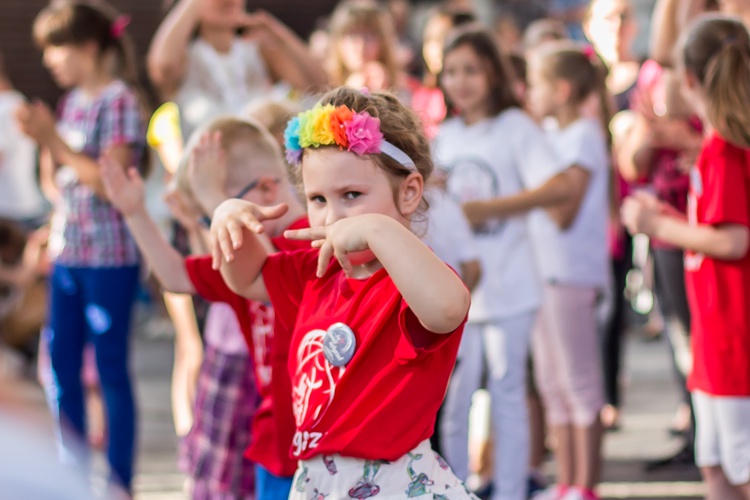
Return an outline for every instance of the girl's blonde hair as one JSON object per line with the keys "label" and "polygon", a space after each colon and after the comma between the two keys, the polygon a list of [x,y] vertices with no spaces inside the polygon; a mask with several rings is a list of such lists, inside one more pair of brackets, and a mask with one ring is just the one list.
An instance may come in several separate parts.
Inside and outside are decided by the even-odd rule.
{"label": "girl's blonde hair", "polygon": [[243,114],[247,117],[256,121],[270,132],[275,137],[283,133],[288,122],[295,114],[299,112],[298,105],[289,100],[273,100],[269,99],[255,102],[246,107]]}
{"label": "girl's blonde hair", "polygon": [[[233,158],[227,157],[227,179],[243,175],[242,170],[246,170],[256,175],[268,174],[278,177],[280,181],[288,180],[280,148],[269,132],[261,125],[251,120],[227,116],[217,118],[193,133],[187,143],[182,158],[173,178],[174,187],[184,196],[191,210],[203,213],[192,189],[189,177],[188,168],[190,158],[196,146],[204,134],[217,132],[221,134],[220,144],[223,151],[227,154],[235,144],[242,143],[247,145],[252,151],[252,158],[247,157],[243,150],[243,158]],[[236,186],[237,191],[244,186]]]}
{"label": "girl's blonde hair", "polygon": [[330,24],[329,56],[326,64],[330,76],[334,85],[343,85],[350,75],[343,62],[338,47],[338,42],[349,32],[360,29],[374,32],[378,38],[380,47],[379,61],[384,67],[388,83],[392,86],[396,83],[400,68],[399,68],[396,51],[397,45],[397,38],[392,19],[387,11],[371,0],[345,0],[339,4],[333,12]]}
{"label": "girl's blonde hair", "polygon": [[699,81],[706,99],[706,118],[721,136],[732,143],[750,149],[750,113],[747,108],[750,103],[750,37],[747,30],[741,21],[730,17],[715,15],[707,15],[698,19],[682,40],[680,61],[685,70]]}
{"label": "girl's blonde hair", "polygon": [[[434,169],[434,165],[431,157],[429,144],[423,133],[423,125],[415,113],[401,103],[395,95],[387,92],[364,93],[347,87],[340,87],[325,94],[318,102],[323,105],[330,104],[334,106],[344,105],[356,112],[364,111],[380,119],[380,130],[386,140],[408,155],[414,161],[417,171],[427,183]],[[413,172],[386,154],[375,155],[375,162],[391,179],[394,190],[394,202],[396,199],[400,182]],[[423,198],[418,212],[423,213],[428,209],[427,202]]]}

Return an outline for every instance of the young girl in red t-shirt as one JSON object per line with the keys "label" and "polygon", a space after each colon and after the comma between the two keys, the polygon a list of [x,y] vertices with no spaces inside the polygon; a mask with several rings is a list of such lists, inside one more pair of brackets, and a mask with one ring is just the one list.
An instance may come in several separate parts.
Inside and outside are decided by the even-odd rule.
{"label": "young girl in red t-shirt", "polygon": [[651,195],[640,193],[626,200],[622,209],[624,222],[632,233],[641,232],[657,239],[686,249],[685,265],[687,290],[691,306],[693,367],[688,380],[696,416],[696,461],[708,486],[707,499],[750,498],[750,254],[748,250],[750,238],[750,113],[746,110],[750,97],[750,36],[740,21],[726,17],[709,16],[699,20],[684,39],[681,54],[683,86],[687,102],[693,103],[707,131],[702,150],[690,174],[691,181],[687,219]]}
{"label": "young girl in red t-shirt", "polygon": [[214,261],[230,288],[240,295],[257,300],[271,300],[278,320],[292,326],[290,339],[276,338],[274,348],[288,351],[296,430],[290,454],[300,460],[290,498],[368,498],[378,493],[388,499],[429,495],[435,498],[473,498],[443,460],[430,447],[429,438],[453,368],[469,304],[469,294],[459,277],[409,230],[412,221],[424,212],[423,187],[433,168],[427,142],[416,117],[392,96],[340,88],[324,96],[318,105],[292,119],[286,130],[287,159],[300,169],[311,228],[285,232],[287,237],[313,241],[309,250],[269,254],[256,234],[262,231],[261,221],[284,214],[285,206],[261,207],[242,200],[228,200],[216,209],[211,227]]}

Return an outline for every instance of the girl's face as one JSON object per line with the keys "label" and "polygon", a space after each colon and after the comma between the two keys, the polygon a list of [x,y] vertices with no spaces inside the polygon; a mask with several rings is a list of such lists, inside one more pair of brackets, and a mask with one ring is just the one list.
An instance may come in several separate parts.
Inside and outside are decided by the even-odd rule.
{"label": "girl's face", "polygon": [[538,58],[533,58],[529,61],[528,76],[527,104],[532,114],[538,118],[543,118],[554,114],[559,105],[559,89],[557,83],[543,72],[542,63]]}
{"label": "girl's face", "polygon": [[350,152],[342,151],[332,147],[305,150],[302,166],[302,177],[308,210],[308,215],[311,227],[327,226],[343,218],[373,213],[386,215],[406,224],[407,211],[401,214],[394,200],[394,189],[390,178],[371,158],[361,157]]}
{"label": "girl's face", "polygon": [[447,16],[437,15],[430,18],[427,22],[424,29],[423,38],[422,54],[428,70],[431,74],[435,75],[439,74],[442,69],[443,59],[443,47],[447,33],[451,30],[451,21]]}
{"label": "girl's face", "polygon": [[488,109],[490,101],[490,80],[486,63],[479,56],[468,44],[464,44],[447,53],[444,58],[443,71],[441,77],[442,86],[449,99],[460,113],[475,112]]}
{"label": "girl's face", "polygon": [[721,12],[731,14],[738,15],[743,18],[750,15],[750,0],[719,0],[718,4]]}
{"label": "girl's face", "polygon": [[337,48],[339,55],[344,66],[349,72],[357,72],[362,70],[366,63],[379,61],[381,57],[381,37],[374,29],[363,27],[358,27],[346,31],[338,41]]}
{"label": "girl's face", "polygon": [[637,27],[632,6],[628,0],[597,0],[592,3],[591,10],[591,15],[586,25],[586,33],[599,54],[603,57],[605,61],[610,62],[629,59],[632,44],[637,32]]}
{"label": "girl's face", "polygon": [[97,50],[93,41],[80,45],[67,44],[58,46],[48,45],[43,50],[43,62],[57,84],[63,88],[70,88],[81,84],[96,71],[97,63]]}
{"label": "girl's face", "polygon": [[242,15],[245,11],[245,0],[203,0],[201,4],[200,14],[200,20],[202,24],[209,26],[221,28],[237,28]]}

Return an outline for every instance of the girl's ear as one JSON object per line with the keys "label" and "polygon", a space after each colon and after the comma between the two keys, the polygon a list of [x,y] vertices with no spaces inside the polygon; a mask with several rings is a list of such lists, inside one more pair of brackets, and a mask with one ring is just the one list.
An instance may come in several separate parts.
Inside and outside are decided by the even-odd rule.
{"label": "girl's ear", "polygon": [[399,212],[406,216],[409,216],[416,212],[420,204],[424,190],[424,179],[421,174],[417,172],[413,172],[402,181],[399,190]]}
{"label": "girl's ear", "polygon": [[554,81],[555,94],[556,98],[558,104],[565,104],[569,102],[572,94],[572,86],[570,82],[561,78],[559,78]]}
{"label": "girl's ear", "polygon": [[682,81],[685,88],[692,91],[699,87],[699,83],[697,77],[691,73],[686,70],[683,70],[683,76]]}
{"label": "girl's ear", "polygon": [[95,58],[99,57],[99,49],[97,44],[94,40],[90,40],[82,43],[81,48],[88,54]]}

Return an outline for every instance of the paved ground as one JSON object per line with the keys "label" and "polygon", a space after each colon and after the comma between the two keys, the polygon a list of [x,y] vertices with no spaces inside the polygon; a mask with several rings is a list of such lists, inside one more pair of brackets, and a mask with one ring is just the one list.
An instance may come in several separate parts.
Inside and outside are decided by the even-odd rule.
{"label": "paved ground", "polygon": [[[645,473],[643,465],[646,460],[661,457],[675,450],[679,443],[666,433],[678,399],[671,376],[667,347],[660,341],[645,342],[633,334],[627,342],[626,359],[626,403],[621,432],[607,434],[605,445],[604,481],[600,491],[608,498],[666,499],[701,498],[703,490],[696,470],[692,467],[672,468],[653,473]],[[176,439],[172,428],[169,399],[169,377],[172,360],[172,345],[169,339],[152,339],[138,338],[135,344],[134,369],[138,382],[137,387],[141,419],[139,473],[136,480],[136,499],[141,500],[181,499],[182,478],[176,467]],[[16,398],[35,410],[32,414],[41,425],[49,428],[49,421],[41,392],[33,383],[26,382],[15,385],[13,392]]]}

